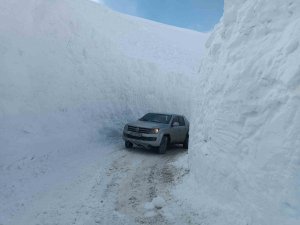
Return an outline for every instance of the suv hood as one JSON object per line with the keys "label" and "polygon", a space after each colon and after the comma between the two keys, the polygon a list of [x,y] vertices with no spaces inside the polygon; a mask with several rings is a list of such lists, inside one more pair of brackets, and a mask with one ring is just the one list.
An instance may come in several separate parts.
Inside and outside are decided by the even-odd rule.
{"label": "suv hood", "polygon": [[165,128],[169,126],[169,124],[157,123],[153,122],[141,121],[137,120],[139,121],[132,122],[127,124],[127,125],[132,126],[146,128],[151,128],[149,129],[156,128]]}

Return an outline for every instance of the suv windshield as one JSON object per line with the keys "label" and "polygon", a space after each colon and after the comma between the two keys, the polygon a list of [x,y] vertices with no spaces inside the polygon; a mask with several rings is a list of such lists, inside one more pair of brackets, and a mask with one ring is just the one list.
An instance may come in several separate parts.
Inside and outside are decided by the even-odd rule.
{"label": "suv windshield", "polygon": [[171,115],[161,114],[151,113],[149,113],[145,115],[139,120],[142,121],[147,121],[151,122],[160,123],[169,124],[170,121],[172,116]]}

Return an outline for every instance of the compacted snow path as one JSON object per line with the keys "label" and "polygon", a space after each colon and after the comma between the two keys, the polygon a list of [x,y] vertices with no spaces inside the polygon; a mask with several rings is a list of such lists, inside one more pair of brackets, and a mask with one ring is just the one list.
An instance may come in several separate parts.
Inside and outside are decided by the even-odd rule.
{"label": "compacted snow path", "polygon": [[108,224],[112,225],[157,224],[189,224],[192,220],[194,224],[198,224],[201,219],[184,203],[176,198],[172,192],[174,185],[178,184],[189,171],[187,166],[179,165],[177,160],[187,159],[188,153],[180,146],[173,146],[163,155],[159,155],[153,150],[148,150],[139,148],[125,149],[122,142],[107,143],[101,149],[93,150],[92,148],[86,152],[85,157],[81,157],[75,152],[68,158],[62,159],[65,166],[58,171],[53,169],[44,175],[51,181],[46,184],[42,178],[32,178],[34,183],[38,186],[48,186],[42,191],[31,186],[31,191],[26,189],[30,188],[28,184],[23,184],[23,187],[19,186],[19,192],[27,192],[31,200],[8,198],[6,202],[11,201],[10,205],[18,205],[22,203],[23,205],[14,210],[9,210],[10,214],[6,213],[0,221],[0,225],[20,225],[24,224],[41,225],[89,225]]}
{"label": "compacted snow path", "polygon": [[177,159],[187,154],[181,147],[174,146],[164,155],[157,155],[154,151],[137,148],[126,150],[119,146],[117,151],[112,153],[113,160],[100,177],[103,177],[91,188],[89,198],[85,201],[86,205],[80,209],[79,215],[73,224],[180,224],[184,218],[181,214],[180,204],[175,200],[170,192],[171,187],[183,176],[188,173],[187,169],[175,167],[172,163]]}

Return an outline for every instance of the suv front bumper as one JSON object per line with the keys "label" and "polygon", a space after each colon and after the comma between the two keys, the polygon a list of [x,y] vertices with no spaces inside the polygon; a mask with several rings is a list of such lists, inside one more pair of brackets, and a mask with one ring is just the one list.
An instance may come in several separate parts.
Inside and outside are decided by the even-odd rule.
{"label": "suv front bumper", "polygon": [[161,141],[162,137],[162,134],[149,134],[139,133],[127,131],[125,132],[124,130],[123,135],[123,139],[124,141],[128,141],[132,143],[140,146],[149,147],[156,147],[160,146]]}

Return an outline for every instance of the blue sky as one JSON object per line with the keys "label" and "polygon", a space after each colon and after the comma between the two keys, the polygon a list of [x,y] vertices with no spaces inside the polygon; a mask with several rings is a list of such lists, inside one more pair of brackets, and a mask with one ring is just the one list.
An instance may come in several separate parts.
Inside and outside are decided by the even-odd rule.
{"label": "blue sky", "polygon": [[185,28],[192,29],[202,32],[206,32],[212,30],[214,26],[220,19],[223,13],[224,0],[93,0],[104,4],[110,8],[117,11],[131,15],[140,17],[152,20],[163,23]]}

